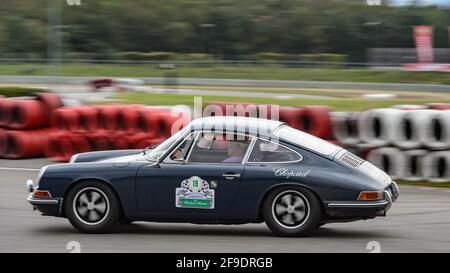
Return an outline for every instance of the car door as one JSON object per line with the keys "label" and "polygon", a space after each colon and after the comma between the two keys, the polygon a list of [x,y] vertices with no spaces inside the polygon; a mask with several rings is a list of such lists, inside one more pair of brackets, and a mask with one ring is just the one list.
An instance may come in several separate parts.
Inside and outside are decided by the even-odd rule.
{"label": "car door", "polygon": [[236,196],[233,204],[232,213],[237,217],[247,217],[259,211],[261,197],[274,185],[292,182],[292,178],[307,177],[310,172],[310,166],[303,164],[303,156],[299,153],[288,147],[278,142],[260,139],[257,139],[245,165],[245,173],[239,191]]}
{"label": "car door", "polygon": [[[160,163],[156,165],[145,165],[138,170],[136,181],[137,205],[139,212],[160,213],[172,218],[215,217],[225,212],[232,204],[235,195],[243,176],[244,167],[242,163],[252,140],[248,137],[239,137],[235,135],[226,140],[221,133],[194,133],[189,136]],[[240,151],[230,155],[231,146],[239,146]]]}

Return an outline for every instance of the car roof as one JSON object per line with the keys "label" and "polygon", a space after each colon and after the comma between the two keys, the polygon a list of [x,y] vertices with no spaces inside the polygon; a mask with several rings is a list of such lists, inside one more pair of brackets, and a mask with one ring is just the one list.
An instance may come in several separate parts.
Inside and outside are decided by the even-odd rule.
{"label": "car roof", "polygon": [[262,136],[271,137],[275,129],[279,128],[279,127],[285,123],[279,121],[264,119],[244,117],[228,116],[215,116],[211,117],[205,117],[196,119],[191,122],[190,125],[193,131],[214,131],[230,133],[242,133],[254,135],[258,136]]}

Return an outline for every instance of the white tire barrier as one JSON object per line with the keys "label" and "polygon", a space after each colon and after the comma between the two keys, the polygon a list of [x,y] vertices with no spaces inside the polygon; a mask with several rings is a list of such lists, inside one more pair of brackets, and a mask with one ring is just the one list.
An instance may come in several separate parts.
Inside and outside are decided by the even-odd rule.
{"label": "white tire barrier", "polygon": [[367,157],[367,160],[391,176],[392,179],[397,179],[403,177],[403,170],[404,162],[405,158],[402,151],[396,148],[388,147],[383,147],[370,151]]}
{"label": "white tire barrier", "polygon": [[424,158],[423,171],[426,180],[432,182],[450,182],[450,151],[440,151],[438,152],[434,152],[430,153]]}
{"label": "white tire barrier", "polygon": [[398,130],[396,130],[397,133],[392,142],[395,146],[407,149],[414,149],[423,146],[426,142],[423,137],[426,132],[426,125],[430,119],[433,114],[440,111],[434,110],[409,110],[404,112],[404,114],[399,117]]}
{"label": "white tire barrier", "polygon": [[360,142],[358,128],[358,120],[359,112],[331,112],[331,116],[333,131],[335,138],[340,144],[349,145],[354,145]]}
{"label": "white tire barrier", "polygon": [[428,115],[425,120],[425,122],[422,127],[423,133],[422,140],[425,145],[429,148],[435,150],[442,150],[450,148],[450,110],[434,110],[431,115]]}
{"label": "white tire barrier", "polygon": [[386,146],[391,143],[395,140],[398,134],[399,130],[399,123],[401,118],[406,111],[395,109],[385,108],[380,109],[374,109],[361,113],[358,120],[358,124],[360,135],[361,140],[372,145],[376,147],[382,146]]}
{"label": "white tire barrier", "polygon": [[420,181],[424,180],[424,159],[429,152],[426,150],[409,150],[403,152],[404,159],[402,169],[402,179],[408,181]]}

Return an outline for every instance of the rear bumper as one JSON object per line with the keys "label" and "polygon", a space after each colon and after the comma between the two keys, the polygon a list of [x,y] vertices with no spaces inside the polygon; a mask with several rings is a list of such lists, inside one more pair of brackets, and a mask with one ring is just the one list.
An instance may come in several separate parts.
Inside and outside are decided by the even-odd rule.
{"label": "rear bumper", "polygon": [[324,206],[327,214],[330,218],[357,219],[368,219],[373,218],[379,216],[385,216],[391,207],[392,203],[396,201],[399,195],[399,189],[396,183],[392,182],[390,185],[385,188],[384,193],[383,199],[378,201],[334,201],[324,202]]}
{"label": "rear bumper", "polygon": [[33,206],[33,208],[38,210],[44,215],[54,216],[58,216],[62,215],[62,207],[63,199],[61,198],[36,198],[31,194],[27,197],[27,201]]}

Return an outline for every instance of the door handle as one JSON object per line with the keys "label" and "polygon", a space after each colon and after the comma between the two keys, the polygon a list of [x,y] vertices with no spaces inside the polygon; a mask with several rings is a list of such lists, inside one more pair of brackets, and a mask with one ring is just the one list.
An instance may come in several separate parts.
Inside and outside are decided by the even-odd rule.
{"label": "door handle", "polygon": [[225,179],[232,180],[236,178],[240,177],[240,174],[234,173],[226,173],[222,175]]}

